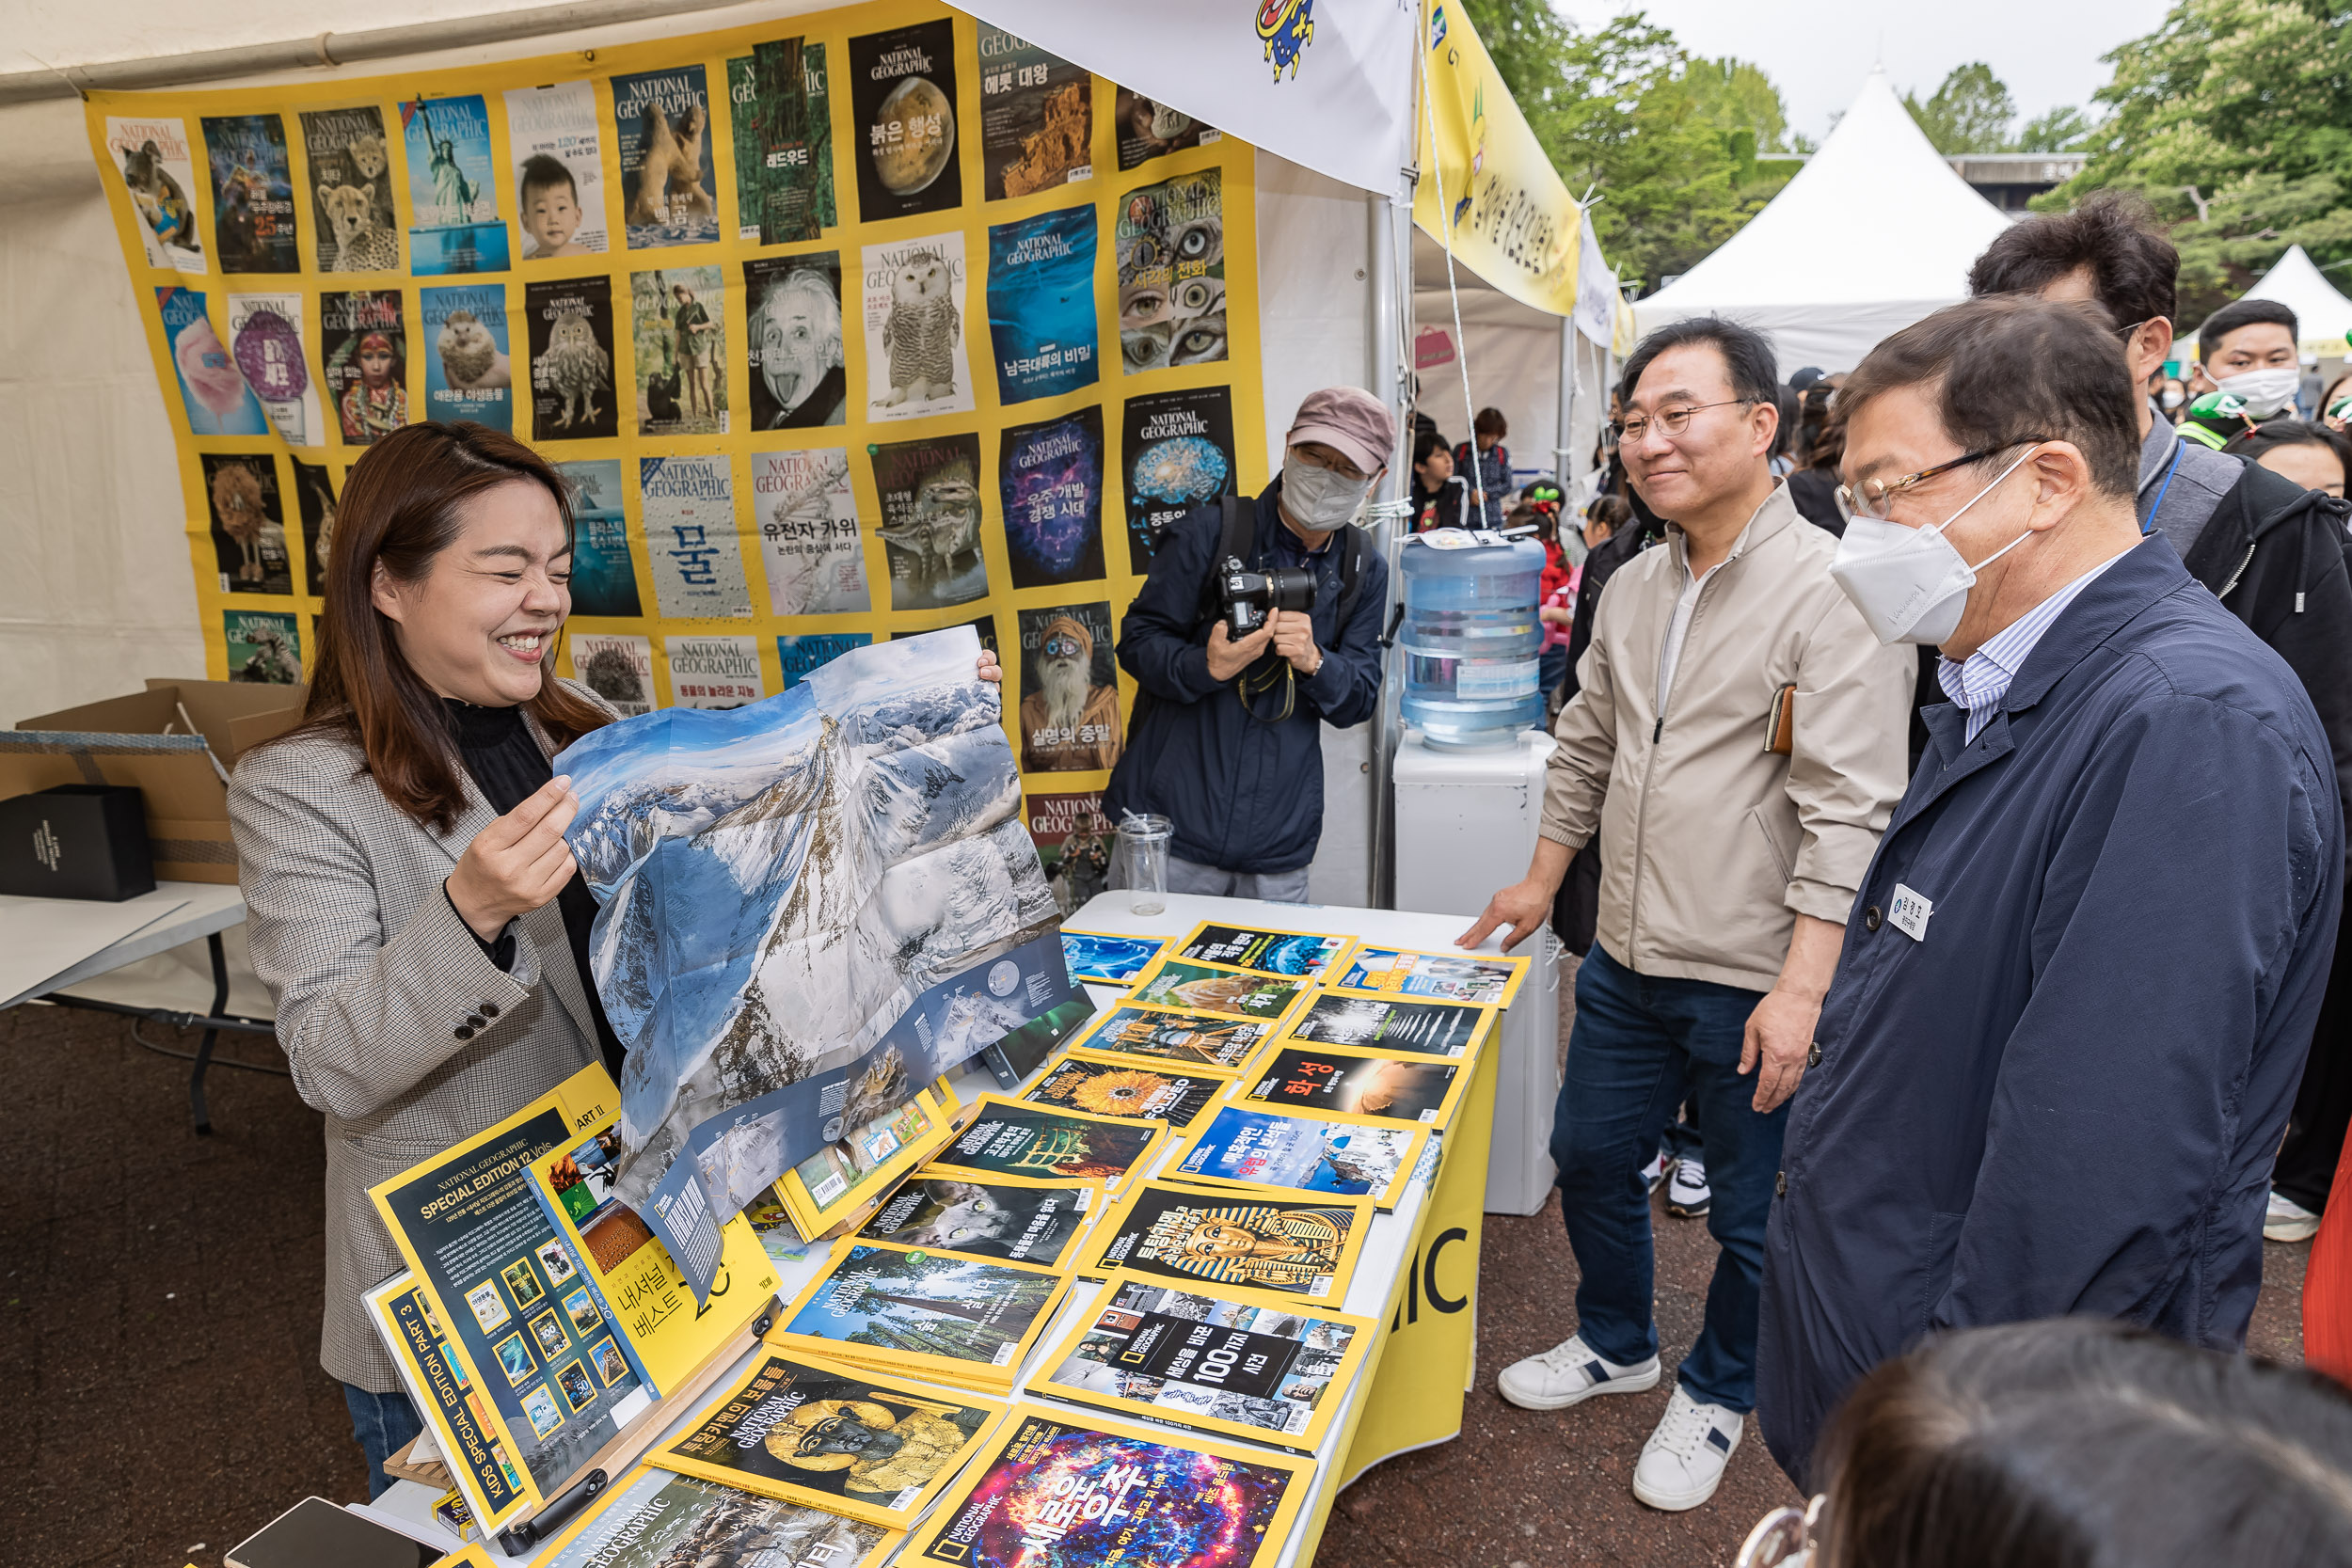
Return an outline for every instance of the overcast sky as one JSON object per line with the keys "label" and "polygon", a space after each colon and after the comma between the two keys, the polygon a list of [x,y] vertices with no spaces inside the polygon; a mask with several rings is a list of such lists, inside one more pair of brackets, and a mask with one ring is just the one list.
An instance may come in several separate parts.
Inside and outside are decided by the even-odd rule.
{"label": "overcast sky", "polygon": [[2060,104],[2083,105],[2110,74],[2099,57],[2121,41],[2155,30],[2168,9],[2167,0],[1972,0],[1967,4],[1895,5],[1886,0],[1804,0],[1775,5],[1748,0],[1652,0],[1634,6],[1612,0],[1553,0],[1557,8],[1588,28],[1624,10],[1642,9],[1652,23],[1671,28],[1690,53],[1711,56],[1732,55],[1760,64],[1781,90],[1792,129],[1820,140],[1833,113],[1845,108],[1874,62],[1883,62],[1896,88],[1931,92],[1953,66],[1981,58],[2008,85],[2024,119]]}

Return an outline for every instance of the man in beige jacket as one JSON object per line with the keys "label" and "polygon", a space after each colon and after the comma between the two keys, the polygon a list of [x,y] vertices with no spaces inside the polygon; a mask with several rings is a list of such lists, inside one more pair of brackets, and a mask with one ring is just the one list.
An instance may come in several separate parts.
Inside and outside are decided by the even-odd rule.
{"label": "man in beige jacket", "polygon": [[1565,1223],[1580,1266],[1577,1334],[1500,1374],[1502,1396],[1528,1409],[1561,1409],[1597,1394],[1649,1390],[1661,1376],[1652,1309],[1653,1258],[1645,1167],[1653,1158],[1687,1080],[1693,1088],[1713,1194],[1708,1225],[1721,1247],[1701,1332],[1633,1475],[1635,1497],[1659,1509],[1692,1509],[1713,1495],[1752,1407],[1764,1228],[1778,1168],[1786,1102],[1806,1067],[1814,1023],[1836,962],[1851,901],[1903,787],[1915,660],[1876,640],[1828,574],[1837,541],[1801,516],[1768,466],[1778,421],[1772,349],[1753,329],[1705,317],[1652,332],[1628,360],[1619,451],[1645,501],[1673,523],[1667,543],[1621,567],[1599,600],[1576,696],[1560,714],[1537,849],[1526,879],[1498,893],[1461,944],[1474,947],[1502,926],[1513,946],[1542,926],[1574,852],[1597,833],[1603,868],[1596,943],[1576,978],[1577,1014],[1552,1133]]}

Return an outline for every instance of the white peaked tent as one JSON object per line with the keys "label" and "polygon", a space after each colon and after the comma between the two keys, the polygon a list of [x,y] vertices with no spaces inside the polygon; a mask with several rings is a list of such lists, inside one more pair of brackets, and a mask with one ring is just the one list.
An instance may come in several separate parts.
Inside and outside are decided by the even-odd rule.
{"label": "white peaked tent", "polygon": [[2296,316],[2301,349],[2325,357],[2345,356],[2347,337],[2352,337],[2352,300],[2333,287],[2300,245],[2291,246],[2242,297],[2274,301],[2287,306]]}
{"label": "white peaked tent", "polygon": [[1689,273],[1634,307],[1642,332],[1688,316],[1719,313],[1768,332],[1774,341],[1783,375],[1808,365],[1833,372],[1851,369],[1883,337],[1963,296],[1968,266],[2010,221],[1951,170],[1901,104],[1883,69],[1875,69],[1820,149],[1771,203]]}

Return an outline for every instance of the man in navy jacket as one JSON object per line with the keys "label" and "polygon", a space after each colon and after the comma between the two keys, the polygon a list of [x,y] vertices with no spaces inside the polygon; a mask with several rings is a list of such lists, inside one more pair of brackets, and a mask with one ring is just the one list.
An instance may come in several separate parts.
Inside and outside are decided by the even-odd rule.
{"label": "man in navy jacket", "polygon": [[1801,1484],[1821,1423],[1855,1381],[1931,1331],[2074,1313],[2111,1315],[2205,1347],[2239,1349],[2258,1293],[2266,1183],[2330,964],[2344,869],[2342,814],[2328,741],[2296,673],[2185,572],[2162,533],[2142,537],[2133,510],[2138,443],[2131,376],[2112,334],[2082,308],[2014,296],[1974,300],[1938,313],[1881,343],[1839,394],[1849,428],[1841,499],[1851,518],[1834,572],[1882,639],[1939,644],[1946,703],[1925,710],[1931,741],[1862,885],[1788,1124],[1764,1261],[1757,1411],[1772,1452]]}
{"label": "man in navy jacket", "polygon": [[1333,388],[1308,396],[1287,436],[1283,471],[1256,499],[1246,570],[1306,569],[1316,583],[1309,610],[1276,610],[1263,626],[1236,641],[1231,639],[1213,588],[1224,530],[1220,506],[1197,507],[1166,530],[1146,583],[1127,611],[1116,653],[1141,690],[1137,719],[1104,798],[1104,811],[1115,824],[1125,811],[1164,815],[1173,822],[1168,890],[1303,902],[1324,814],[1321,727],[1360,724],[1376,712],[1383,673],[1377,641],[1388,599],[1386,563],[1353,521],[1386,463],[1395,429],[1388,407],[1359,388]]}

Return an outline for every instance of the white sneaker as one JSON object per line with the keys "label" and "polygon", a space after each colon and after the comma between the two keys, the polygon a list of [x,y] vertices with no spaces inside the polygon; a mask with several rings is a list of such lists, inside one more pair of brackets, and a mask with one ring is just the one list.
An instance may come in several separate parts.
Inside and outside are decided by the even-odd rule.
{"label": "white sneaker", "polygon": [[1661,1511],[1686,1511],[1706,1502],[1717,1490],[1729,1458],[1737,1449],[1744,1430],[1743,1418],[1718,1405],[1695,1402],[1677,1385],[1666,1412],[1645,1444],[1634,1472],[1632,1490],[1638,1500]]}
{"label": "white sneaker", "polygon": [[1647,1192],[1654,1193],[1666,1179],[1670,1163],[1662,1148],[1654,1161],[1643,1170],[1642,1175]]}
{"label": "white sneaker", "polygon": [[2274,1190],[2269,1194],[2264,1227],[2265,1239],[2271,1242],[2296,1243],[2310,1240],[2319,1227],[2321,1217]]}
{"label": "white sneaker", "polygon": [[1667,1208],[1669,1213],[1681,1218],[1701,1217],[1708,1213],[1711,1204],[1711,1194],[1702,1159],[1694,1156],[1687,1156],[1677,1161],[1668,1188]]}
{"label": "white sneaker", "polygon": [[1504,1369],[1498,1378],[1498,1390],[1509,1402],[1527,1410],[1552,1410],[1573,1405],[1596,1394],[1635,1393],[1655,1388],[1661,1376],[1661,1364],[1655,1355],[1635,1366],[1616,1366],[1597,1356],[1577,1335],[1548,1351],[1521,1360]]}

